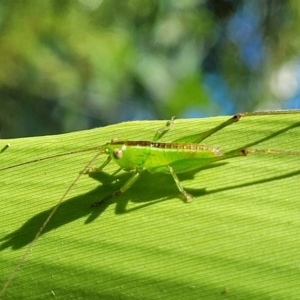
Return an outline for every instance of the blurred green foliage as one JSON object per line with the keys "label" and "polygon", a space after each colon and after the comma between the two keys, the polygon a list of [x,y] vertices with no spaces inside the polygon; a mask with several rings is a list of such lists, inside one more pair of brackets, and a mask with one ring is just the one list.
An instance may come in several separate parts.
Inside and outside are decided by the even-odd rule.
{"label": "blurred green foliage", "polygon": [[294,94],[286,96],[285,90],[292,89],[277,84],[283,67],[289,63],[285,73],[291,76],[300,47],[298,34],[300,5],[297,0],[283,1],[245,1],[223,0],[206,1],[202,0],[175,1],[139,0],[86,0],[70,1],[48,0],[39,1],[15,0],[16,1],[0,1],[0,136],[5,137],[52,134],[100,126],[126,120],[180,117],[188,117],[230,113],[261,108],[279,108],[285,100],[295,95],[298,85],[293,84]]}

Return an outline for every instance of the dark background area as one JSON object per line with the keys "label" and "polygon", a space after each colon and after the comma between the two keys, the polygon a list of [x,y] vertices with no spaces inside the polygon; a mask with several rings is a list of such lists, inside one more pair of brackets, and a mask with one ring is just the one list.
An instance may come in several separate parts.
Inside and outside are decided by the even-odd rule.
{"label": "dark background area", "polygon": [[230,114],[246,111],[300,108],[300,66],[299,62],[300,44],[300,1],[250,1],[216,0],[211,1],[191,0],[182,1],[168,0],[161,1],[151,0],[85,0],[71,1],[49,0],[37,1],[16,0],[0,2],[0,137],[5,138],[62,133],[101,126],[128,120],[145,119],[168,119],[172,116],[187,118]]}

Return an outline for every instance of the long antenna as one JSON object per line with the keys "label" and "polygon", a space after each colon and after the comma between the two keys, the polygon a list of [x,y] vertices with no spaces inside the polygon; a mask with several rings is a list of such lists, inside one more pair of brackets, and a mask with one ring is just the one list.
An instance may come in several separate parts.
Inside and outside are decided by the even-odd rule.
{"label": "long antenna", "polygon": [[[104,152],[102,151],[101,151],[95,155],[89,162],[85,167],[77,176],[55,206],[54,207],[49,215],[33,239],[30,243],[27,249],[20,259],[10,276],[3,287],[0,293],[0,298],[5,292],[7,288],[11,282],[14,278],[17,272],[18,271],[25,260],[28,254],[31,250],[34,244],[41,234],[48,223],[55,213],[62,202],[73,187],[77,182],[79,179],[96,159]],[[77,153],[86,151],[91,150],[98,149],[101,147],[94,147],[96,148],[91,148],[80,151],[71,152],[53,156],[51,157],[56,157],[65,155],[73,153]],[[30,163],[51,158],[49,157],[47,158],[37,159],[26,163]],[[14,167],[19,166],[25,164],[23,163],[13,166]],[[11,167],[7,167],[6,169],[7,169]]]}
{"label": "long antenna", "polygon": [[50,156],[40,158],[32,160],[17,164],[6,167],[0,168],[0,171],[17,167],[29,164],[46,160],[63,156],[79,153],[86,152],[90,151],[95,150],[101,151],[101,146],[98,146],[94,147],[82,150],[74,151],[70,151],[65,153],[57,154]]}

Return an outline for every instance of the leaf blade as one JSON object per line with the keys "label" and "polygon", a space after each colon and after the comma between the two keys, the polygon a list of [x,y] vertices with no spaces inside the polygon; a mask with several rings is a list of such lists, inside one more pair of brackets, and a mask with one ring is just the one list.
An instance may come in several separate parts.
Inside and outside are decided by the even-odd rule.
{"label": "leaf blade", "polygon": [[[14,299],[26,298],[33,299],[52,297],[53,293],[62,299],[85,299],[130,297],[155,299],[163,295],[169,299],[199,299],[199,295],[208,299],[219,299],[224,292],[229,297],[239,297],[252,299],[271,297],[295,299],[299,275],[293,264],[299,259],[297,234],[299,205],[297,183],[299,179],[298,157],[250,155],[190,174],[179,175],[184,187],[196,197],[192,204],[184,204],[177,198],[178,192],[170,175],[144,173],[142,177],[127,193],[91,213],[89,206],[103,195],[107,195],[128,178],[129,174],[123,173],[117,176],[118,182],[109,175],[118,167],[112,164],[108,166],[105,174],[99,178],[83,177],[60,207],[7,291],[7,298]],[[0,278],[3,283],[30,241],[66,188],[83,168],[92,155],[87,153],[38,163],[0,173],[1,188],[1,253],[4,258],[4,271]],[[162,127],[164,122],[148,122],[125,123],[94,130],[59,136],[15,140],[9,141],[12,147],[1,154],[1,165],[8,165],[37,157],[104,144],[115,136],[132,140],[149,140],[154,136],[155,130]],[[260,148],[299,150],[300,146],[297,137],[300,128],[294,127],[277,136],[273,134],[298,122],[296,116],[268,116],[243,119],[206,140],[205,144],[220,147],[223,151],[264,140],[254,146]],[[227,118],[214,118],[203,120],[176,120],[174,129],[164,137],[165,141],[182,137],[188,131],[193,133],[210,128]]]}

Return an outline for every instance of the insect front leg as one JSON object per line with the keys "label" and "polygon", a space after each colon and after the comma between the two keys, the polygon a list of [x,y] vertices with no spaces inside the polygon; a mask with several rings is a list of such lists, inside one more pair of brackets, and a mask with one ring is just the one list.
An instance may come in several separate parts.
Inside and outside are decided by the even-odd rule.
{"label": "insect front leg", "polygon": [[139,177],[141,173],[141,172],[136,171],[125,183],[120,189],[110,195],[109,195],[101,200],[91,205],[93,206],[90,207],[94,208],[97,207],[101,205],[110,199],[114,197],[116,197],[120,195],[120,194],[125,192],[126,190],[130,188]]}
{"label": "insect front leg", "polygon": [[168,166],[168,169],[171,174],[172,175],[175,182],[179,190],[182,194],[184,196],[185,202],[191,202],[193,199],[192,195],[188,194],[184,189],[181,184],[173,168],[174,167]]}
{"label": "insect front leg", "polygon": [[105,166],[107,166],[112,159],[110,156],[108,156],[105,162],[98,168],[90,167],[85,171],[84,172],[83,174],[88,174],[97,172],[101,172]]}
{"label": "insect front leg", "polygon": [[159,139],[171,129],[172,129],[173,125],[174,125],[174,121],[175,117],[173,116],[166,124],[166,126],[162,128],[158,129],[152,140],[154,142],[158,141]]}

